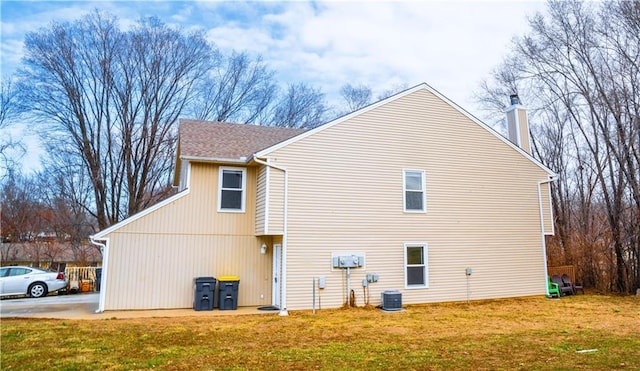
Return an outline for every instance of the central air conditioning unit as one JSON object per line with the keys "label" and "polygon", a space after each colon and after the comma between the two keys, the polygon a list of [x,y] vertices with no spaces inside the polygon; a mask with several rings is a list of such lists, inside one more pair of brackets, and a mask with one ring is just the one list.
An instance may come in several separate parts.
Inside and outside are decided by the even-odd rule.
{"label": "central air conditioning unit", "polygon": [[382,310],[391,311],[398,311],[402,309],[402,295],[400,291],[394,290],[382,291],[381,296],[382,306]]}

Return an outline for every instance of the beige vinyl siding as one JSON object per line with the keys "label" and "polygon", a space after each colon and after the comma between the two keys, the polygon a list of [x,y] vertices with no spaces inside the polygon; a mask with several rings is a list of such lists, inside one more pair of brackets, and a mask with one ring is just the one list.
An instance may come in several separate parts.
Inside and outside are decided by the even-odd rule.
{"label": "beige vinyl siding", "polygon": [[256,235],[282,235],[284,228],[284,171],[266,166],[262,166],[258,172],[257,194],[256,207]]}
{"label": "beige vinyl siding", "polygon": [[543,220],[544,224],[544,233],[550,235],[554,235],[553,215],[551,199],[550,190],[550,183],[543,183],[540,187]]}
{"label": "beige vinyl siding", "polygon": [[263,235],[266,233],[266,229],[265,225],[266,217],[265,213],[267,209],[266,206],[267,184],[267,173],[269,170],[268,168],[263,166],[258,172],[257,180],[256,203],[255,233],[257,235]]}
{"label": "beige vinyl siding", "polygon": [[269,218],[268,228],[269,234],[282,234],[284,229],[284,178],[284,173],[282,170],[270,168],[269,177],[270,181],[268,189],[269,189]]}
{"label": "beige vinyl siding", "polygon": [[256,176],[256,167],[247,167],[246,196],[246,209],[244,213],[228,212],[217,212],[218,182],[218,167],[212,164],[200,163],[191,163],[190,192],[188,196],[180,199],[146,216],[124,226],[117,231],[121,233],[149,233],[172,234],[214,234],[237,235],[254,235],[255,222]]}
{"label": "beige vinyl siding", "polygon": [[236,275],[240,277],[238,300],[238,306],[271,305],[271,253],[264,255],[260,254],[261,241],[252,236],[236,236],[192,235],[130,234],[115,233],[110,236],[110,262],[122,262],[109,265],[108,280],[103,286],[106,290],[105,310],[176,308],[190,308],[193,304],[193,281],[195,277],[209,276]]}
{"label": "beige vinyl siding", "polygon": [[241,279],[238,302],[239,306],[271,304],[271,250],[265,255],[260,254],[260,246],[264,243],[271,244],[271,237],[259,238],[254,235],[255,213],[256,168],[247,168],[246,198],[246,213],[231,213],[217,212],[218,183],[218,166],[211,164],[195,163],[191,165],[189,194],[125,225],[106,236],[109,240],[108,274],[104,286],[106,293],[105,309],[187,308],[193,306],[193,278],[203,276],[237,275]]}
{"label": "beige vinyl siding", "polygon": [[[270,154],[270,160],[289,169],[289,188],[287,302],[289,309],[310,308],[312,301],[312,277],[325,275],[328,287],[321,292],[323,307],[341,306],[346,298],[344,271],[331,269],[331,251],[363,251],[366,255],[365,267],[351,270],[351,285],[360,306],[365,300],[361,282],[367,272],[380,274],[380,281],[370,285],[370,304],[380,304],[380,292],[392,289],[402,290],[404,304],[467,299],[465,267],[474,269],[470,279],[471,299],[533,295],[545,293],[537,182],[548,177],[547,173],[502,141],[426,90],[420,90],[295,142]],[[429,289],[404,289],[404,243],[428,243]],[[403,213],[403,169],[424,170],[426,177],[427,213]]]}
{"label": "beige vinyl siding", "polygon": [[527,153],[531,153],[531,147],[527,115],[526,111],[522,109],[514,110],[517,112],[518,118],[519,131],[521,139],[521,146]]}

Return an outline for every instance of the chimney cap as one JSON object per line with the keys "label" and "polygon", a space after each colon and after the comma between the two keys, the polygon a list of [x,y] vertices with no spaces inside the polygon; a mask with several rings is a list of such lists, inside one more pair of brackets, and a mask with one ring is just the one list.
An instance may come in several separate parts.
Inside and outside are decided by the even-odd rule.
{"label": "chimney cap", "polygon": [[520,104],[520,100],[518,95],[517,93],[515,94],[511,94],[510,97],[510,103],[511,105],[515,105]]}

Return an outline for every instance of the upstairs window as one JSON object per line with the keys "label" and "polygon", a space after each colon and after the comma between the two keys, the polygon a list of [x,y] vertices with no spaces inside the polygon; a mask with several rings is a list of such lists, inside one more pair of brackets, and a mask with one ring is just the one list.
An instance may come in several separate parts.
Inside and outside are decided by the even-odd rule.
{"label": "upstairs window", "polygon": [[406,288],[424,288],[428,287],[428,266],[427,261],[428,257],[427,252],[427,245],[423,243],[417,243],[413,244],[407,243],[405,246],[405,280]]}
{"label": "upstairs window", "polygon": [[221,167],[220,170],[219,182],[220,188],[218,202],[218,211],[229,212],[245,212],[245,206],[246,174],[246,169],[242,168],[227,168]]}
{"label": "upstairs window", "polygon": [[404,177],[403,181],[404,185],[404,212],[425,212],[426,210],[425,172],[424,171],[416,170],[404,170]]}

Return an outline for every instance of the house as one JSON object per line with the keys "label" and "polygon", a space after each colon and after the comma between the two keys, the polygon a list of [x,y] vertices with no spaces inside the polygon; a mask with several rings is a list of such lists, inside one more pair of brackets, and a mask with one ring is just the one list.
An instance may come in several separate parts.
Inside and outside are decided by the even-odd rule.
{"label": "house", "polygon": [[175,183],[179,190],[178,194],[91,237],[93,241],[104,248],[103,279],[99,310],[186,308],[193,306],[193,278],[205,276],[239,275],[238,306],[275,305],[286,315],[288,309],[311,309],[317,301],[324,308],[366,304],[381,305],[382,293],[397,289],[404,304],[542,295],[547,291],[545,235],[553,233],[549,184],[556,175],[531,156],[526,112],[515,97],[506,112],[511,139],[501,136],[426,84],[422,84],[309,131],[234,124],[180,120]]}
{"label": "house", "polygon": [[65,266],[100,266],[102,259],[100,252],[95,246],[84,241],[77,245],[72,246],[70,242],[63,239],[59,239],[43,234],[39,234],[36,238],[26,241],[0,243],[0,266],[19,265],[23,265],[43,268],[44,269],[64,269]]}

